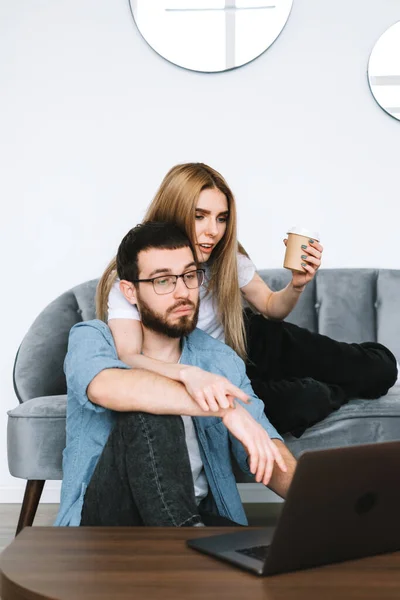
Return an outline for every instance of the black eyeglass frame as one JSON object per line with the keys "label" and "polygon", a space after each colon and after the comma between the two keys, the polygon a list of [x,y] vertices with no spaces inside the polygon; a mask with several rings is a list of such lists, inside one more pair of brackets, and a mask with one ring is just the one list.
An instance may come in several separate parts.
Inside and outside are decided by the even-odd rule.
{"label": "black eyeglass frame", "polygon": [[[182,278],[183,281],[187,289],[197,289],[203,285],[205,277],[205,269],[199,268],[201,269],[194,269],[178,275],[169,274],[169,273],[152,278],[146,279],[141,279],[133,280],[132,283],[151,282],[154,290],[157,295],[165,295],[171,293],[175,290],[178,278]],[[175,277],[175,281],[173,289],[171,291],[162,293],[157,292],[154,284],[154,280],[166,278],[167,277]],[[188,286],[185,280],[186,276],[193,273],[198,273],[196,274],[202,273],[202,280],[200,284],[195,287],[191,288]]]}

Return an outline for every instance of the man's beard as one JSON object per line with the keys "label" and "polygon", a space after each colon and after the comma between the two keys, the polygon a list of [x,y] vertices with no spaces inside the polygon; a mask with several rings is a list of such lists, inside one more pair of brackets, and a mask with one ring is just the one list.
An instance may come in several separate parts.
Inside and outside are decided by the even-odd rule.
{"label": "man's beard", "polygon": [[[196,328],[198,319],[199,307],[199,302],[195,305],[191,301],[186,302],[182,301],[178,302],[169,309],[164,316],[152,310],[146,302],[138,298],[138,308],[140,313],[142,325],[151,330],[171,338],[179,338],[188,335]],[[194,312],[190,314],[184,315],[178,318],[174,324],[170,324],[167,319],[169,314],[181,306],[187,306],[196,307]]]}

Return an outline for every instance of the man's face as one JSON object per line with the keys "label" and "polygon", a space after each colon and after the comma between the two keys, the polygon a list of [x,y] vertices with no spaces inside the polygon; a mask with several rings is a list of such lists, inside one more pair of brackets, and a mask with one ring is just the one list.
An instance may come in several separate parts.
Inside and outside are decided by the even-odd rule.
{"label": "man's face", "polygon": [[[136,302],[140,313],[143,326],[169,337],[177,338],[190,333],[194,330],[197,324],[199,307],[199,288],[191,289],[187,288],[182,278],[178,278],[175,288],[172,292],[160,295],[156,293],[151,282],[142,282],[137,284],[136,295]],[[193,254],[188,246],[180,249],[168,250],[154,248],[140,252],[138,258],[139,275],[138,279],[148,279],[163,276],[183,274],[195,270],[197,266],[193,258]]]}

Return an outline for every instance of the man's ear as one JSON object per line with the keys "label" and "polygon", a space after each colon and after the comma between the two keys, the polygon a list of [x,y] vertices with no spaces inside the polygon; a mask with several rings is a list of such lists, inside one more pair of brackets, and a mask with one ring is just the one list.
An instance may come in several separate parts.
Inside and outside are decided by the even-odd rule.
{"label": "man's ear", "polygon": [[130,282],[126,280],[121,280],[119,284],[120,290],[124,296],[128,301],[131,304],[137,304],[136,293],[136,289],[133,283]]}

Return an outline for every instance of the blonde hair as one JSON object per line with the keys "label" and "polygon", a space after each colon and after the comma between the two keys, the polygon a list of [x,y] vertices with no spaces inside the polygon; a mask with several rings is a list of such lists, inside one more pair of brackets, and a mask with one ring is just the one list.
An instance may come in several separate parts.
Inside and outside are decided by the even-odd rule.
{"label": "blonde hair", "polygon": [[[243,316],[242,298],[239,286],[237,264],[237,251],[247,256],[244,248],[237,242],[237,218],[234,196],[222,175],[210,167],[202,163],[189,163],[175,166],[167,173],[145,215],[143,221],[157,221],[172,222],[178,225],[187,235],[194,248],[196,244],[195,225],[195,211],[200,193],[206,189],[217,189],[223,193],[227,199],[229,214],[225,234],[214,250],[210,263],[210,278],[208,286],[208,293],[212,293],[217,301],[217,314],[223,326],[226,343],[234,349],[242,358],[246,360],[246,340]],[[96,312],[99,319],[106,321],[108,297],[112,286],[117,276],[115,257],[108,265],[99,282],[96,294]]]}

